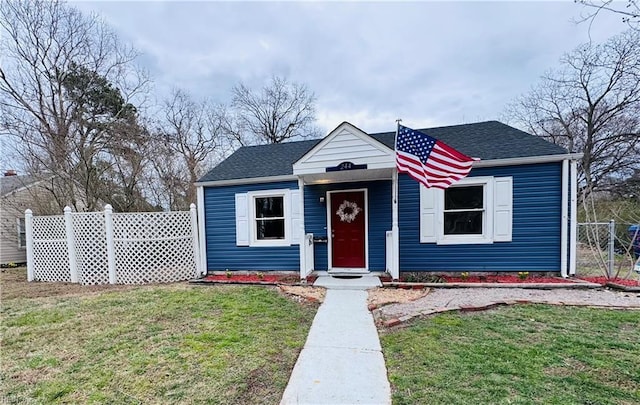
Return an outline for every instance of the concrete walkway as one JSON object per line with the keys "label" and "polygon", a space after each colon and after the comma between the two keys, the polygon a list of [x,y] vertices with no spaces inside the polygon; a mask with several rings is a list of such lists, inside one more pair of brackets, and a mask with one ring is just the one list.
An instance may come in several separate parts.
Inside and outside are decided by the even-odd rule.
{"label": "concrete walkway", "polygon": [[345,283],[337,283],[332,287],[328,286],[327,294],[315,317],[305,345],[297,361],[280,404],[391,404],[390,387],[377,331],[371,314],[367,308],[367,300],[366,283],[353,280],[353,289],[345,289]]}

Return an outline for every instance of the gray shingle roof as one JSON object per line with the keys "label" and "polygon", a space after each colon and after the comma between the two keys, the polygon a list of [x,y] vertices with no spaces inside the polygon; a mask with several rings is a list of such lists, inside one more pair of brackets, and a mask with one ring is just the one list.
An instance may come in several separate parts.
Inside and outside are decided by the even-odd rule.
{"label": "gray shingle roof", "polygon": [[[541,138],[519,130],[497,121],[482,122],[442,127],[419,129],[468,155],[486,160],[565,154],[566,150]],[[274,176],[293,174],[292,165],[321,140],[311,140],[276,144],[242,147],[201,178],[200,182]],[[393,150],[395,132],[369,134]]]}
{"label": "gray shingle roof", "polygon": [[21,175],[14,176],[8,176],[0,177],[0,196],[5,196],[21,188],[30,186],[46,178],[50,178],[52,176],[43,176]]}

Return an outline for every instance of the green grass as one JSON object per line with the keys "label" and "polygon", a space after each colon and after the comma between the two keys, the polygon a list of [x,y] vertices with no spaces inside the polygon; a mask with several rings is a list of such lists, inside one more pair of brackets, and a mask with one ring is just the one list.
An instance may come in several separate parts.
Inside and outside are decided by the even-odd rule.
{"label": "green grass", "polygon": [[93,293],[85,295],[3,300],[1,316],[2,352],[1,371],[3,400],[9,403],[203,403],[226,404],[251,403],[278,403],[316,311],[315,307],[296,303],[278,294],[275,289],[248,287],[196,287],[175,285],[162,287],[144,287],[124,291]]}
{"label": "green grass", "polygon": [[505,307],[489,312],[470,314],[449,313],[419,320],[404,329],[387,331],[380,336],[393,390],[393,404],[640,404],[640,312],[536,305]]}

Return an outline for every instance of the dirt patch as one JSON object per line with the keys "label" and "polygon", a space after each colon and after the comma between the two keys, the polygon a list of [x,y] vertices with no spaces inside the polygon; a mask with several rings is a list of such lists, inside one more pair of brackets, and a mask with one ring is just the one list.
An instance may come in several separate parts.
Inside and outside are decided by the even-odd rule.
{"label": "dirt patch", "polygon": [[289,296],[297,298],[299,301],[303,300],[322,303],[324,300],[326,294],[326,290],[324,288],[308,286],[298,286],[280,285],[279,288],[282,292]]}
{"label": "dirt patch", "polygon": [[34,298],[69,295],[83,295],[90,293],[131,289],[139,286],[131,285],[81,285],[76,283],[56,282],[27,282],[27,269],[22,267],[7,269],[0,269],[0,301],[5,300],[19,298]]}
{"label": "dirt patch", "polygon": [[[410,290],[390,288],[378,288],[369,291],[367,301],[368,305],[378,307],[393,303],[405,303],[416,300],[425,296],[431,291],[428,288],[415,290]],[[320,287],[304,286],[292,286],[280,285],[279,288],[283,293],[300,301],[323,302],[326,294],[326,289]]]}
{"label": "dirt patch", "polygon": [[552,366],[545,368],[543,372],[547,375],[552,376],[565,378],[573,374],[575,371],[584,372],[588,370],[588,366],[583,362],[573,359],[566,359],[562,365],[558,365]]}
{"label": "dirt patch", "polygon": [[405,303],[416,300],[425,296],[432,290],[428,288],[415,290],[413,289],[409,290],[405,289],[387,288],[377,288],[377,289],[369,291],[367,302],[370,307],[373,306],[378,307],[393,303]]}

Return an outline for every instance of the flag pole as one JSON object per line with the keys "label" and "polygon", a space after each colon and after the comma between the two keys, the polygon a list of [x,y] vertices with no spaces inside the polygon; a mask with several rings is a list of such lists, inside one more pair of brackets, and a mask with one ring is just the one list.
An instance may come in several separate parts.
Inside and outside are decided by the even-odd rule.
{"label": "flag pole", "polygon": [[[399,236],[398,213],[398,170],[397,163],[394,167],[392,174],[392,253],[391,267],[390,271],[392,278],[395,280],[399,279]],[[396,154],[399,130],[401,119],[396,119],[396,132],[394,142],[394,154]]]}
{"label": "flag pole", "polygon": [[396,119],[396,131],[394,141],[394,151],[397,150],[397,142],[399,131],[400,124],[402,121],[402,119],[398,119],[400,118]]}
{"label": "flag pole", "polygon": [[[393,203],[397,205],[397,197],[398,193],[397,186],[397,176],[398,172],[397,167],[397,163],[394,170],[395,175],[395,179],[393,189]],[[398,118],[397,120],[396,118],[396,131],[394,141],[394,154],[397,153],[397,143],[399,132],[400,123],[402,122],[402,119]]]}

